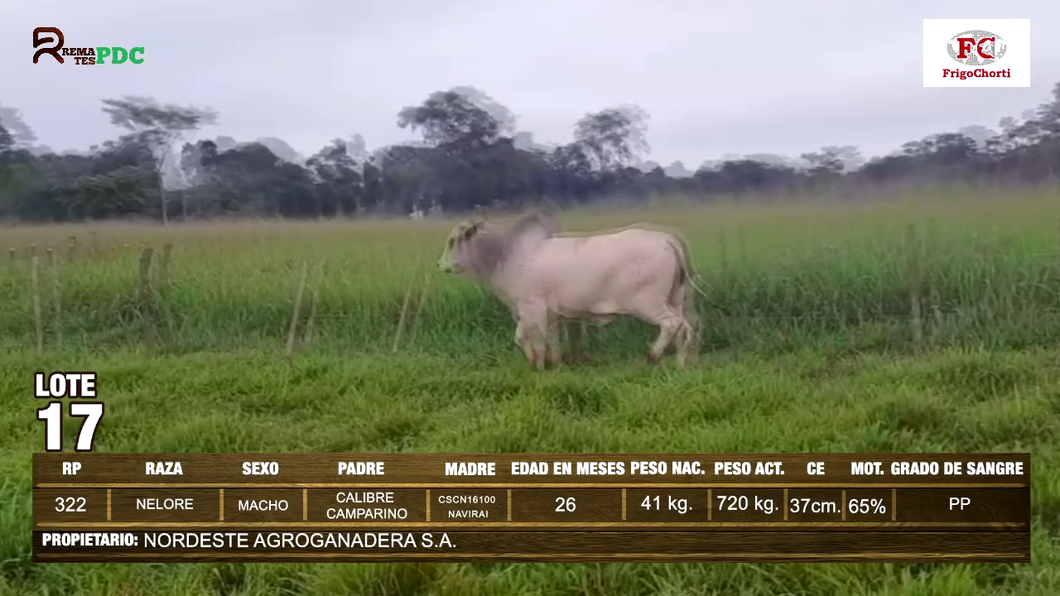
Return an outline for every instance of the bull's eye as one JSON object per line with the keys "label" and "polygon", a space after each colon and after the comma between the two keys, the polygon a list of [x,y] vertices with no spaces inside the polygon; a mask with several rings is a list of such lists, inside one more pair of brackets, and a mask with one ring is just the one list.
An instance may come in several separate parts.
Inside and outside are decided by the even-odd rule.
{"label": "bull's eye", "polygon": [[447,245],[448,243],[448,248],[451,249],[454,247],[455,239],[455,238],[450,237],[448,240]]}
{"label": "bull's eye", "polygon": [[465,232],[463,236],[464,240],[468,240],[472,237],[476,230],[476,228],[474,227],[469,227]]}

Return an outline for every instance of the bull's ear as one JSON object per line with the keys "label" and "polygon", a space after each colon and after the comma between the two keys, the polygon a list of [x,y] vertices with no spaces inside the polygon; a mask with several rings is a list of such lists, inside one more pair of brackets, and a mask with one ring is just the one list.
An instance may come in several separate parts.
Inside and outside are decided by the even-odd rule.
{"label": "bull's ear", "polygon": [[472,220],[464,232],[463,235],[464,240],[470,240],[477,232],[481,230],[485,222],[477,217],[476,219]]}

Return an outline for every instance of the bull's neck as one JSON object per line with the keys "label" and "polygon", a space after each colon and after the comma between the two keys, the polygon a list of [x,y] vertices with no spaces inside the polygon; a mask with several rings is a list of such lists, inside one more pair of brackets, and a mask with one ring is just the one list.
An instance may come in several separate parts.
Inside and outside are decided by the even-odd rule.
{"label": "bull's neck", "polygon": [[504,261],[498,264],[492,270],[485,272],[479,277],[480,281],[491,288],[497,296],[506,302],[510,303],[514,300],[513,291],[513,283],[515,280],[510,267]]}
{"label": "bull's neck", "polygon": [[500,244],[494,247],[498,251],[487,261],[487,266],[477,272],[479,280],[487,285],[504,301],[512,304],[520,290],[521,279],[525,274],[525,267],[539,244],[545,238],[535,235],[527,234],[520,237],[512,238],[490,239]]}

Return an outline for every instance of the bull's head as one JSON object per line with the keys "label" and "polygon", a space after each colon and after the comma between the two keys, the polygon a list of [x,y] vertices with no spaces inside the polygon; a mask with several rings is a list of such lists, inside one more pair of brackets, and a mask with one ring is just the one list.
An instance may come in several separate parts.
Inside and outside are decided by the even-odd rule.
{"label": "bull's head", "polygon": [[476,218],[464,222],[456,226],[448,236],[443,252],[438,262],[439,269],[445,273],[462,273],[469,268],[472,257],[469,246],[476,233],[482,229],[485,223],[482,219]]}

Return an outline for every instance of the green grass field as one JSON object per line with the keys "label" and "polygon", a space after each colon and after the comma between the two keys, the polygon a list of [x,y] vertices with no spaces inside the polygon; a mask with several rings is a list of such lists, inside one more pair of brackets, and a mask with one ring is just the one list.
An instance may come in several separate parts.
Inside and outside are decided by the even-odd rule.
{"label": "green grass field", "polygon": [[[138,223],[4,228],[0,250],[13,249],[0,264],[0,398],[6,406],[0,420],[0,594],[284,594],[540,594],[883,595],[1060,594],[1060,302],[1060,204],[1054,191],[1016,195],[913,197],[877,204],[666,207],[641,212],[577,213],[564,216],[564,229],[589,231],[643,220],[680,227],[688,237],[711,299],[699,301],[705,343],[697,366],[678,372],[670,356],[660,368],[643,364],[653,331],[635,321],[590,331],[588,365],[533,373],[512,342],[513,325],[506,309],[470,282],[443,276],[433,268],[452,222],[231,223],[160,227]],[[1033,564],[770,564],[51,564],[30,564],[30,454],[44,446],[31,392],[32,372],[42,370],[98,370],[107,412],[96,434],[98,451],[184,452],[193,451],[752,452],[1031,451],[1032,457]],[[173,244],[168,272],[162,274],[156,253],[152,289],[143,294],[137,268],[143,246],[160,248]],[[303,266],[308,272],[293,358],[283,355]],[[37,355],[30,245],[39,257],[37,283],[44,351]],[[67,425],[64,445],[72,445],[75,428]]]}

